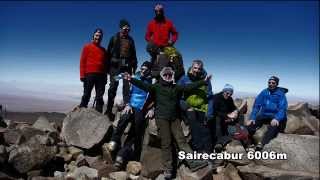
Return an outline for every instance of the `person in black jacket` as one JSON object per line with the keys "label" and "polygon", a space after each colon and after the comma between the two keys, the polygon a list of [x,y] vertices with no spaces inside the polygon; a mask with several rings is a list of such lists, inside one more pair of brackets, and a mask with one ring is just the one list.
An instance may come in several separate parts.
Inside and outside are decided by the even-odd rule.
{"label": "person in black jacket", "polygon": [[217,94],[214,95],[213,106],[214,116],[215,122],[214,120],[215,125],[211,125],[211,127],[215,133],[215,137],[212,138],[215,139],[216,146],[215,144],[215,150],[220,153],[222,149],[225,144],[232,140],[230,136],[228,136],[228,125],[232,125],[237,122],[238,114],[238,110],[234,103],[232,96],[233,92],[233,88],[230,84],[226,84],[223,89],[222,91]]}
{"label": "person in black jacket", "polygon": [[[109,68],[108,70],[110,77],[110,84],[108,92],[108,96],[107,109],[105,114],[107,114],[110,120],[113,121],[114,117],[112,110],[113,105],[119,83],[115,78],[119,74],[127,72],[131,75],[135,73],[137,66],[137,61],[135,45],[133,38],[129,35],[130,29],[130,23],[126,20],[122,19],[120,22],[120,31],[113,36],[110,40],[108,45],[107,52],[111,55]],[[129,92],[130,94],[130,86],[128,80],[123,80],[123,98],[124,102],[128,102],[130,97]]]}

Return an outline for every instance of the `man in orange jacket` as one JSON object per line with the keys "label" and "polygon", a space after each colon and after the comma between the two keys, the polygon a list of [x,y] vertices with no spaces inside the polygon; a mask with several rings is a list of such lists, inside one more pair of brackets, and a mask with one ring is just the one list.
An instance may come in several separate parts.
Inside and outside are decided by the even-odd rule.
{"label": "man in orange jacket", "polygon": [[167,46],[171,46],[177,41],[178,37],[178,33],[175,28],[171,20],[170,20],[164,16],[164,8],[162,4],[157,4],[154,9],[155,11],[155,17],[148,23],[147,30],[145,35],[145,39],[148,43],[147,48],[148,53],[151,55],[153,62],[156,58],[156,56],[158,52],[159,48],[163,48]]}
{"label": "man in orange jacket", "polygon": [[99,112],[102,113],[103,106],[104,102],[103,100],[103,96],[105,92],[105,86],[107,78],[106,69],[107,54],[104,48],[100,46],[103,36],[103,31],[100,29],[96,29],[94,32],[92,42],[85,45],[82,51],[80,61],[80,79],[83,83],[84,90],[80,105],[80,107],[87,107],[89,101],[91,96],[91,92],[94,86],[95,87],[96,95],[95,99],[96,103],[95,109]]}

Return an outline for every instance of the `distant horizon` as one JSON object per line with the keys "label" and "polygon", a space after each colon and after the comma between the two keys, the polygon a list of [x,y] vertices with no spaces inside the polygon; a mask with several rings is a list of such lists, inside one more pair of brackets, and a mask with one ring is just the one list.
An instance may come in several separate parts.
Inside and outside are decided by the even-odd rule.
{"label": "distant horizon", "polygon": [[[266,88],[268,78],[273,74],[280,78],[280,85],[289,89],[288,98],[307,100],[319,102],[319,1],[282,1],[278,2],[252,1],[196,1],[162,1],[165,8],[165,14],[174,24],[180,35],[175,45],[182,54],[186,71],[194,59],[203,59],[207,73],[214,75],[212,81],[214,93],[219,92],[227,82],[235,87],[235,96],[239,92],[257,95],[262,89]],[[101,46],[106,47],[109,38],[117,32],[120,19],[125,18],[131,23],[131,34],[135,41],[139,65],[145,60],[151,59],[145,50],[146,42],[144,38],[147,24],[154,16],[153,7],[157,2],[152,1],[108,2],[57,2],[21,1],[11,2],[7,1],[0,4],[0,94],[10,93],[14,95],[27,97],[38,93],[39,98],[64,100],[71,99],[79,102],[83,89],[82,84],[79,79],[79,61],[81,50],[84,44],[89,42],[94,28],[101,27],[104,31],[104,37]],[[106,85],[105,102],[108,88]],[[4,101],[0,97],[0,104]]]}

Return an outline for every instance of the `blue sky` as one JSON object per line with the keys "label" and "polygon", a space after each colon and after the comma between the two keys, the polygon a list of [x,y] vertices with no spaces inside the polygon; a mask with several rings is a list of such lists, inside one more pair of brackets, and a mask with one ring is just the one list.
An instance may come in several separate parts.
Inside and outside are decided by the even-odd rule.
{"label": "blue sky", "polygon": [[[193,59],[202,59],[205,63],[207,71],[213,75],[214,92],[220,91],[227,82],[235,87],[235,93],[240,92],[259,93],[267,84],[267,78],[272,75],[280,76],[280,85],[289,88],[289,95],[314,100],[319,100],[319,1],[288,1],[272,2],[237,1],[197,2],[187,1],[185,2],[163,2],[166,16],[173,21],[180,34],[176,46],[183,55],[185,67],[189,67]],[[155,2],[54,2],[0,2],[0,80],[1,84],[24,90],[42,92],[43,96],[49,97],[55,93],[79,97],[83,91],[79,78],[79,59],[82,46],[90,40],[92,32],[96,27],[101,27],[104,31],[104,38],[102,44],[105,48],[110,37],[118,31],[118,23],[121,18],[126,18],[131,24],[131,35],[135,40],[139,64],[150,57],[145,51],[146,44],[144,37],[147,24],[154,16],[153,7]]]}

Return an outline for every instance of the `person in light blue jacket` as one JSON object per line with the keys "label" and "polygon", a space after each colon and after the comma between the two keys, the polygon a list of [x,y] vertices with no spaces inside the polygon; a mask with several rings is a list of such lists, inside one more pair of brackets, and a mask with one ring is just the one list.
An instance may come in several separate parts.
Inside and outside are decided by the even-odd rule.
{"label": "person in light blue jacket", "polygon": [[[147,123],[147,119],[153,117],[153,110],[151,104],[151,100],[149,96],[149,93],[141,89],[134,85],[132,85],[130,93],[130,97],[129,102],[125,102],[125,107],[123,111],[119,121],[117,127],[113,132],[111,139],[107,146],[109,151],[115,153],[117,149],[120,149],[116,156],[115,166],[120,169],[124,167],[129,160],[140,161],[143,139],[144,134]],[[142,81],[146,83],[151,84],[152,80],[151,75],[151,64],[149,61],[145,61],[141,66],[140,71],[135,74],[134,78]],[[124,143],[123,147],[121,147],[121,138],[129,122],[133,123],[132,124],[127,137]]]}
{"label": "person in light blue jacket", "polygon": [[250,119],[247,123],[247,128],[251,137],[255,133],[257,129],[261,127],[264,124],[268,124],[268,130],[264,135],[261,142],[258,142],[256,146],[256,150],[262,150],[265,144],[269,143],[271,139],[275,138],[279,132],[279,131],[284,129],[287,119],[287,109],[288,105],[287,100],[285,94],[289,91],[286,88],[278,87],[279,83],[279,78],[275,76],[271,76],[268,81],[268,88],[262,90],[260,94],[256,97],[250,117]]}

